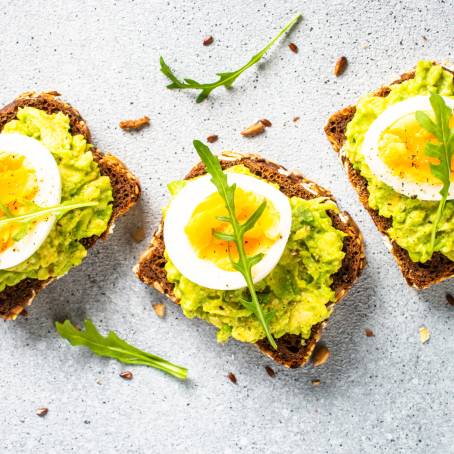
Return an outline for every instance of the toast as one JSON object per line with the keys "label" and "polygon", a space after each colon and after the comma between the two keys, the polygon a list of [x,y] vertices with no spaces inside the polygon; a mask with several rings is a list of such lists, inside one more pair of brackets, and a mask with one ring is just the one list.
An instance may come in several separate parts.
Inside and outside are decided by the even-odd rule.
{"label": "toast", "polygon": [[[94,146],[92,150],[94,160],[98,163],[101,174],[109,177],[111,182],[113,197],[113,210],[107,229],[100,237],[105,238],[112,229],[116,219],[127,212],[136,202],[140,195],[140,186],[137,179],[120,160],[109,154],[104,154]],[[62,112],[70,118],[71,134],[82,134],[87,141],[91,144],[91,134],[84,120],[76,109],[59,99],[57,92],[47,92],[38,94],[33,92],[28,92],[22,94],[11,103],[0,109],[0,132],[6,123],[14,119],[19,108],[27,106],[34,107],[49,113]],[[52,282],[54,278],[42,280],[27,278],[13,286],[6,287],[0,294],[0,317],[7,319],[14,319],[20,314],[31,304],[37,293]],[[92,247],[99,237],[94,236],[80,240],[86,249]]]}
{"label": "toast", "polygon": [[[334,200],[330,193],[316,184],[296,173],[288,171],[281,166],[256,155],[244,155],[225,151],[220,157],[221,165],[224,169],[235,165],[242,164],[248,168],[252,173],[268,181],[279,185],[280,190],[289,197],[297,196],[307,200],[321,196]],[[364,245],[360,231],[351,217],[345,212],[336,213],[329,211],[334,227],[346,233],[343,246],[345,254],[341,267],[333,277],[332,287],[335,292],[336,303],[342,299],[359,276],[365,265]],[[178,304],[173,292],[173,284],[167,281],[165,268],[166,260],[164,256],[163,223],[161,222],[151,241],[148,249],[144,252],[134,270],[139,279],[148,285],[153,287]],[[310,338],[302,345],[300,336],[287,334],[277,340],[278,349],[274,350],[265,339],[259,341],[256,345],[263,353],[271,358],[276,362],[290,368],[302,367],[309,359],[320,337],[326,321],[313,326]],[[206,173],[204,165],[200,163],[193,168],[184,179],[190,179]]]}
{"label": "toast", "polygon": [[[369,194],[367,181],[352,165],[346,156],[340,152],[346,138],[345,134],[347,126],[354,116],[357,108],[352,105],[339,110],[330,117],[324,129],[327,137],[334,149],[339,155],[351,183],[357,192],[361,202],[369,213],[378,229],[382,233],[388,247],[394,256],[401,271],[408,284],[418,289],[424,289],[454,276],[454,262],[439,252],[435,252],[430,260],[424,263],[418,263],[411,260],[407,251],[399,246],[396,242],[390,239],[387,232],[391,225],[391,219],[382,216],[368,205]],[[399,79],[393,81],[390,85],[399,84],[414,77],[416,72],[410,71],[401,75]],[[373,92],[373,96],[386,97],[390,92],[390,86],[384,86]],[[452,70],[447,70],[454,74]]]}

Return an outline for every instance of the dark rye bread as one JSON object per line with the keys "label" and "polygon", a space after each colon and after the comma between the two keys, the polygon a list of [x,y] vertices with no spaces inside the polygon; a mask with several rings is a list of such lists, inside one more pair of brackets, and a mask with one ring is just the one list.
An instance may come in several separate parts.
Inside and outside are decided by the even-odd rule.
{"label": "dark rye bread", "polygon": [[[95,160],[99,166],[101,174],[110,177],[113,193],[113,210],[108,227],[101,237],[105,238],[111,230],[116,219],[127,212],[136,202],[140,195],[140,186],[137,179],[120,160],[109,154],[102,154],[95,146],[92,150]],[[22,94],[11,103],[0,109],[0,132],[6,123],[14,119],[19,108],[27,106],[38,108],[48,113],[55,113],[60,111],[69,116],[72,135],[81,134],[91,143],[91,134],[84,120],[76,109],[58,98],[59,94],[55,92],[36,93],[29,92]],[[14,319],[30,305],[37,293],[49,284],[54,279],[40,280],[28,278],[13,286],[6,287],[4,291],[0,293],[0,317],[7,319]],[[81,240],[82,244],[87,248],[92,247],[99,237],[94,236]]]}
{"label": "dark rye bread", "polygon": [[[279,165],[266,160],[256,155],[244,155],[225,151],[220,158],[223,169],[239,164],[243,164],[254,174],[270,182],[278,184],[281,191],[289,197],[296,196],[306,199],[322,196],[334,199],[329,192],[298,174],[289,172]],[[346,254],[341,267],[334,277],[332,287],[336,293],[336,304],[345,295],[359,276],[365,265],[364,247],[361,233],[352,218],[345,212],[339,213],[329,212],[334,226],[348,235],[345,239],[343,249]],[[300,336],[294,335],[285,335],[277,340],[278,349],[274,350],[265,339],[260,341],[256,344],[260,350],[278,363],[290,368],[301,367],[308,361],[320,337],[326,321],[314,326],[310,338],[302,345]],[[173,292],[173,284],[167,281],[165,268],[164,245],[161,224],[151,241],[149,248],[144,252],[134,270],[139,279],[166,295],[178,304]],[[189,179],[202,175],[206,172],[203,164],[197,164],[185,178]]]}
{"label": "dark rye bread", "polygon": [[[329,119],[324,129],[328,139],[336,152],[338,152],[351,183],[358,193],[360,201],[369,213],[378,229],[383,235],[397,261],[399,267],[408,284],[420,290],[454,276],[454,262],[439,252],[434,253],[431,259],[424,263],[413,262],[410,258],[407,251],[390,239],[387,232],[392,224],[392,220],[379,215],[378,211],[372,209],[368,204],[369,194],[367,180],[361,176],[360,172],[354,169],[351,163],[344,154],[340,153],[346,138],[345,134],[348,123],[353,119],[356,111],[356,106],[348,106],[333,114]],[[398,79],[389,85],[399,84],[415,77],[415,72],[411,71],[401,75]],[[372,93],[376,96],[385,97],[390,93],[390,86],[384,86]]]}

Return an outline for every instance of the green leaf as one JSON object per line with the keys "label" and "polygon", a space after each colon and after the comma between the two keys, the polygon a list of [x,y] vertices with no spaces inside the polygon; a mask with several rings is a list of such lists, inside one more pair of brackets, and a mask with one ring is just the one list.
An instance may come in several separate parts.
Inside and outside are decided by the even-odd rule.
{"label": "green leaf", "polygon": [[211,175],[211,180],[223,200],[229,217],[222,217],[225,221],[230,223],[233,233],[229,234],[222,232],[214,232],[215,237],[229,241],[233,241],[237,247],[238,255],[238,262],[231,259],[234,269],[243,275],[251,297],[251,302],[241,298],[240,301],[244,307],[254,313],[262,326],[269,343],[275,349],[277,349],[277,345],[272,335],[269,325],[269,319],[260,304],[254,285],[252,275],[252,267],[262,259],[264,255],[260,254],[251,257],[247,256],[244,244],[244,233],[253,226],[262,214],[266,206],[264,201],[245,223],[241,225],[237,218],[236,214],[235,201],[234,196],[236,188],[235,184],[229,185],[227,177],[221,166],[218,158],[212,154],[209,148],[204,144],[198,140],[194,140],[193,144],[209,175]]}
{"label": "green leaf", "polygon": [[218,239],[220,240],[227,241],[235,241],[235,237],[234,235],[223,232],[217,231],[213,231],[213,236]]}
{"label": "green leaf", "polygon": [[217,81],[209,83],[201,83],[189,78],[185,78],[183,82],[178,79],[168,65],[164,61],[163,57],[160,57],[160,70],[172,83],[166,86],[170,89],[187,89],[200,90],[195,102],[199,103],[206,99],[211,93],[215,89],[221,86],[227,88],[231,88],[233,84],[240,75],[252,66],[261,60],[265,54],[275,43],[279,38],[293,27],[301,18],[301,14],[298,14],[288,23],[280,31],[264,48],[257,53],[244,65],[236,71],[229,71],[217,73],[218,79]]}
{"label": "green leaf", "polygon": [[241,226],[243,232],[246,232],[252,229],[263,213],[266,208],[266,201],[263,201],[260,205],[255,211]]}
{"label": "green leaf", "polygon": [[449,122],[452,114],[452,110],[445,102],[442,96],[435,93],[430,95],[430,101],[434,114],[435,122],[424,112],[420,111],[416,112],[415,117],[422,127],[437,138],[440,144],[427,143],[425,147],[425,154],[429,157],[436,158],[439,163],[430,163],[431,173],[441,182],[442,186],[440,193],[441,197],[432,227],[430,248],[433,253],[434,250],[437,230],[444,211],[451,183],[451,164],[454,153],[454,129],[449,129]]}
{"label": "green leaf", "polygon": [[187,369],[169,362],[153,354],[146,352],[135,347],[118,337],[116,333],[111,330],[105,337],[100,334],[91,320],[84,320],[85,331],[78,330],[68,319],[63,323],[56,322],[55,326],[60,336],[67,340],[72,346],[83,346],[88,348],[96,355],[115,359],[123,363],[130,364],[144,365],[158,369],[183,380],[187,379]]}
{"label": "green leaf", "polygon": [[48,215],[56,215],[63,214],[69,211],[79,208],[83,208],[97,205],[97,202],[83,202],[79,203],[65,203],[58,205],[50,207],[43,208],[39,208],[29,213],[21,215],[15,216],[10,215],[4,218],[0,219],[0,227],[7,224],[12,223],[28,223],[36,219],[41,218]]}

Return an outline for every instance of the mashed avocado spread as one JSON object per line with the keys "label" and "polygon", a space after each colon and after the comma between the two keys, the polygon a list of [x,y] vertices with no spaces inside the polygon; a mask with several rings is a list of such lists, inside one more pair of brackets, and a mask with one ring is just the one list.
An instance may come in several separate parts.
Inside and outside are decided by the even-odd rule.
{"label": "mashed avocado spread", "polygon": [[[335,299],[335,294],[331,287],[333,274],[337,272],[341,266],[344,255],[343,248],[344,233],[334,228],[327,211],[338,211],[333,201],[322,198],[309,200],[293,197],[290,200],[292,212],[292,224],[290,237],[280,261],[268,276],[255,285],[262,305],[268,310],[275,310],[275,315],[270,325],[273,336],[278,338],[287,333],[301,335],[303,339],[309,338],[312,326],[328,318],[330,314],[327,304]],[[211,290],[197,285],[181,275],[166,255],[167,262],[165,267],[168,280],[175,285],[174,292],[180,303],[185,316],[192,318],[196,317],[206,320],[218,328],[217,339],[222,343],[231,337],[244,342],[256,342],[265,336],[262,327],[253,314],[241,305],[238,298],[247,296],[247,289],[231,291]],[[175,195],[185,182],[175,182],[168,186],[171,194]],[[237,166],[227,170],[253,175],[243,166]]]}
{"label": "mashed avocado spread", "polygon": [[26,278],[33,278],[43,280],[65,274],[71,268],[81,263],[87,252],[79,240],[101,234],[106,230],[112,211],[112,188],[108,177],[102,176],[90,150],[90,146],[82,135],[71,135],[69,117],[60,112],[55,114],[48,114],[36,108],[26,107],[19,109],[16,119],[7,123],[1,131],[7,133],[19,133],[36,139],[49,149],[56,161],[60,172],[62,184],[61,202],[78,202],[97,201],[96,206],[72,210],[58,217],[54,226],[45,241],[35,253],[22,263],[6,270],[0,270],[0,292],[6,287],[14,285]]}
{"label": "mashed avocado spread", "polygon": [[[361,147],[366,133],[373,122],[385,109],[391,105],[417,95],[428,95],[432,93],[437,93],[443,96],[454,96],[453,75],[441,67],[430,62],[422,61],[417,64],[415,77],[400,84],[392,85],[388,96],[382,97],[367,95],[359,101],[354,117],[347,127],[345,144],[343,150],[355,169],[359,170],[361,174],[368,181],[369,199],[369,205],[383,216],[392,219],[392,226],[388,231],[389,235],[398,245],[407,250],[412,261],[424,263],[431,258],[430,241],[432,226],[439,202],[417,200],[407,197],[398,193],[375,177],[366,163],[361,151]],[[434,250],[440,252],[450,259],[454,261],[454,200],[448,200],[438,228]]]}

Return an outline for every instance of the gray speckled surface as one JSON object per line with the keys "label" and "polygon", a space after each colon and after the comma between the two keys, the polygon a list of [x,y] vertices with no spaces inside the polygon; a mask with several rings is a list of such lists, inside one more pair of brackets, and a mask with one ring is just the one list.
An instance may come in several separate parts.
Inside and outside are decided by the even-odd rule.
{"label": "gray speckled surface", "polygon": [[[89,123],[97,145],[120,156],[140,178],[144,189],[141,205],[119,222],[111,239],[97,246],[85,264],[47,289],[32,305],[29,318],[0,324],[1,365],[0,428],[0,453],[98,452],[229,453],[243,452],[372,453],[452,453],[454,442],[454,345],[453,308],[446,305],[444,293],[454,290],[452,281],[419,293],[407,287],[375,228],[359,203],[322,131],[327,115],[414,65],[418,59],[452,59],[453,1],[339,1],[323,2],[270,0],[258,1],[44,1],[5,1],[0,12],[2,80],[1,105],[22,91],[56,89],[80,110]],[[276,379],[270,379],[263,367],[272,363],[250,346],[234,342],[216,345],[214,329],[200,321],[187,321],[171,303],[165,321],[157,318],[150,305],[162,299],[134,277],[130,270],[146,244],[134,244],[129,235],[136,225],[144,224],[148,237],[156,226],[169,179],[181,177],[195,160],[190,140],[217,133],[221,139],[211,148],[259,152],[303,173],[332,190],[343,208],[351,212],[365,233],[369,266],[348,298],[337,308],[324,338],[333,355],[323,367],[290,371],[278,368]],[[54,331],[53,320],[67,316],[77,322],[88,316],[104,329],[111,328],[132,342],[190,368],[190,380],[185,384],[151,369],[133,367],[134,379],[128,383],[117,376],[124,366],[69,347]],[[306,17],[290,37],[301,49],[297,55],[290,52],[284,42],[275,47],[263,64],[241,77],[231,92],[217,91],[208,102],[196,106],[192,94],[166,91],[157,58],[162,54],[179,75],[209,80],[216,71],[239,67],[298,10]],[[152,126],[134,135],[118,129],[119,119],[149,114]],[[247,141],[238,132],[261,116],[274,122],[264,135]],[[343,53],[351,62],[343,77],[332,77],[333,63]],[[425,324],[433,334],[429,342],[421,346],[417,329]],[[207,33],[215,36],[213,46],[203,47],[201,41]],[[236,387],[225,378],[231,370],[239,378]],[[41,405],[50,409],[43,419],[34,414]],[[372,339],[363,335],[366,326],[376,333]],[[321,387],[310,385],[313,378],[321,379]],[[294,116],[302,117],[296,125],[291,121]]]}

